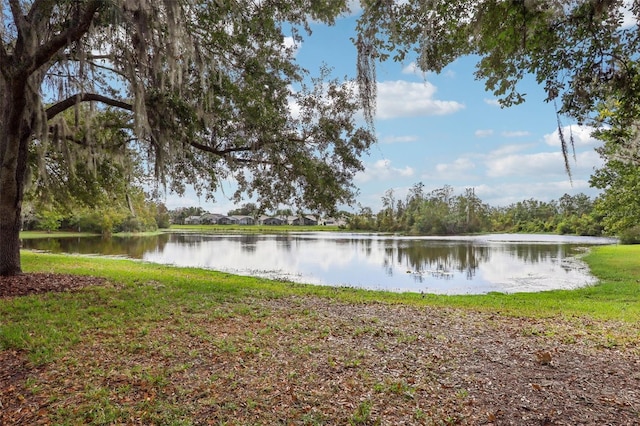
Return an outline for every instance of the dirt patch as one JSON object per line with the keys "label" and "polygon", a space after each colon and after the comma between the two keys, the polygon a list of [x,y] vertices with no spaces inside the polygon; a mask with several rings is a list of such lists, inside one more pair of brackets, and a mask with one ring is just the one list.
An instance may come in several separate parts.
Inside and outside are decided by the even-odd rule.
{"label": "dirt patch", "polygon": [[0,276],[0,298],[6,298],[51,292],[73,291],[84,287],[104,284],[106,280],[94,277],[58,274],[36,273],[8,276]]}
{"label": "dirt patch", "polygon": [[[291,297],[276,300],[252,299],[220,304],[216,311],[184,312],[183,316],[169,315],[162,321],[122,331],[122,335],[104,335],[100,329],[77,344],[65,357],[38,368],[29,365],[24,354],[13,351],[0,351],[0,424],[100,423],[141,424],[291,424],[418,425],[447,424],[498,425],[640,425],[640,329],[638,325],[594,322],[586,319],[527,319],[454,309],[377,304],[348,304],[311,297]],[[47,275],[53,289],[63,288],[70,277]]]}

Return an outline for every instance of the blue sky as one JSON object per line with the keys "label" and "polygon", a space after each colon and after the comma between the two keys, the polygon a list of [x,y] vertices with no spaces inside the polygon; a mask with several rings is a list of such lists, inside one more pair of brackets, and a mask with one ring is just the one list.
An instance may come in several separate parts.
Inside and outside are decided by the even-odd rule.
{"label": "blue sky", "polygon": [[[566,174],[559,139],[554,105],[543,102],[544,92],[532,77],[521,84],[520,89],[527,94],[525,104],[501,109],[492,93],[484,91],[484,82],[474,80],[474,58],[461,58],[437,74],[423,74],[409,59],[404,63],[386,62],[377,66],[378,90],[376,126],[378,141],[363,159],[365,170],[357,175],[355,182],[360,191],[357,202],[378,212],[381,206],[381,196],[389,189],[393,189],[397,199],[403,199],[413,185],[422,181],[426,192],[450,184],[458,195],[466,188],[473,188],[482,201],[493,206],[502,206],[530,198],[545,201],[560,198],[564,193],[596,196],[598,191],[588,186],[589,175],[603,163],[594,149],[599,143],[590,136],[590,129],[574,125],[565,118],[566,134],[572,133],[575,143],[575,159],[571,159],[572,183]],[[349,38],[354,34],[356,16],[341,17],[333,27],[313,23],[313,32],[297,49],[295,58],[315,75],[323,62],[333,68],[335,77],[356,77],[356,50]],[[214,203],[196,197],[191,190],[182,197],[168,194],[166,204],[171,209],[183,206],[200,206],[211,212],[225,213],[235,206],[222,194],[217,195]],[[231,195],[233,186],[230,181],[225,192]]]}

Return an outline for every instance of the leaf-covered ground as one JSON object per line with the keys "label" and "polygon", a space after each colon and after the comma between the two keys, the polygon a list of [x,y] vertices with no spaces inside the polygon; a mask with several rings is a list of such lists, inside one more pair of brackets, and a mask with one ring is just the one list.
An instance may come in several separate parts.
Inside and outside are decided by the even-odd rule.
{"label": "leaf-covered ground", "polygon": [[[65,356],[40,366],[29,364],[26,354],[13,350],[0,351],[0,424],[154,424],[321,425],[350,424],[415,425],[446,424],[497,425],[640,425],[640,325],[596,322],[583,319],[527,319],[464,310],[380,304],[349,304],[309,296],[272,299],[246,299],[224,302],[210,312],[184,312],[140,329],[134,323],[128,330],[95,329],[85,335]],[[31,275],[19,277],[10,285],[2,277],[0,289],[11,288],[15,295],[102,283],[98,280],[58,275]]]}

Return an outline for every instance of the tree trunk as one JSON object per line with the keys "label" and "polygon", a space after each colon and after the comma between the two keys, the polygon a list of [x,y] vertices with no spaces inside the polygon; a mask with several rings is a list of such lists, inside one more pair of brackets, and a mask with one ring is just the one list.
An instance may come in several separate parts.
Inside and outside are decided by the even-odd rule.
{"label": "tree trunk", "polygon": [[21,211],[20,207],[13,206],[5,204],[12,204],[5,199],[3,190],[0,209],[3,213],[0,217],[0,275],[3,276],[21,274],[20,249],[19,233],[20,231],[20,217]]}
{"label": "tree trunk", "polygon": [[27,150],[33,122],[29,113],[26,85],[10,84],[5,80],[1,82],[0,89],[5,89],[0,97],[0,106],[2,113],[0,120],[0,263],[0,275],[4,276],[17,274],[21,273],[19,232],[21,227],[21,213],[27,164]]}

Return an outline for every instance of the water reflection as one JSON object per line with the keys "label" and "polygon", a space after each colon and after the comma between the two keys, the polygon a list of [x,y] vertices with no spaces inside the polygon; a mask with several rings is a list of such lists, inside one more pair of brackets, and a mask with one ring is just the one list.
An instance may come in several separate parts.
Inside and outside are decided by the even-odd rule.
{"label": "water reflection", "polygon": [[171,235],[167,234],[161,234],[152,236],[136,236],[107,238],[97,237],[75,237],[55,238],[33,239],[22,240],[22,247],[26,249],[41,250],[56,253],[97,254],[108,256],[124,256],[136,259],[143,259],[145,254],[150,251],[161,250],[171,240]]}
{"label": "water reflection", "polygon": [[496,235],[462,238],[416,238],[340,233],[296,233],[272,235],[256,234],[234,234],[228,235],[187,233],[183,234],[166,234],[150,237],[130,237],[105,240],[98,238],[66,238],[22,241],[25,248],[61,252],[125,256],[160,263],[208,268],[241,274],[327,285],[344,285],[374,289],[459,294],[468,293],[534,291],[557,288],[574,288],[595,282],[584,265],[575,256],[591,244],[608,244],[615,241],[606,239],[548,236]]}

